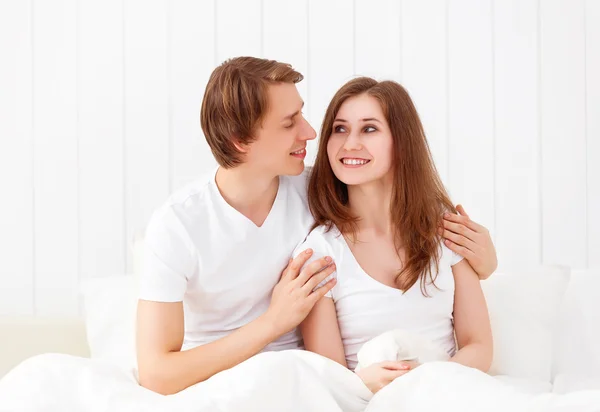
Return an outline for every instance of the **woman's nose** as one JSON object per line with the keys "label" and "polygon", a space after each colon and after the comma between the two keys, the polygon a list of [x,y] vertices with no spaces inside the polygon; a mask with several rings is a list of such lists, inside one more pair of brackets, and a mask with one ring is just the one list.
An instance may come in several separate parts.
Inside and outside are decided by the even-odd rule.
{"label": "woman's nose", "polygon": [[354,133],[349,133],[344,143],[344,149],[348,151],[361,149],[362,147],[360,140]]}

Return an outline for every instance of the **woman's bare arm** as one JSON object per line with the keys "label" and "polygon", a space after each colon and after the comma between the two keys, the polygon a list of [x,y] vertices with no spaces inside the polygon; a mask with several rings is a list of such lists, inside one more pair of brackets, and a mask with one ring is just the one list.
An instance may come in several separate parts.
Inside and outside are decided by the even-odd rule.
{"label": "woman's bare arm", "polygon": [[337,316],[333,299],[325,297],[318,302],[300,326],[304,342],[305,348],[310,351],[314,352],[331,359],[347,367],[344,350],[338,323]]}
{"label": "woman's bare arm", "polygon": [[487,372],[492,362],[493,344],[490,322],[486,302],[480,285],[480,281],[477,275],[466,260],[463,260],[452,267],[455,281],[454,320],[454,326],[459,350],[451,360],[455,362]]}

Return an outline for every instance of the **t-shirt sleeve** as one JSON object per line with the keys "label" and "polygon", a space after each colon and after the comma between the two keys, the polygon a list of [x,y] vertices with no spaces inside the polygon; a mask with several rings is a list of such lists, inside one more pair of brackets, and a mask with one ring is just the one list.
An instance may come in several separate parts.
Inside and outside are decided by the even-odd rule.
{"label": "t-shirt sleeve", "polygon": [[[310,263],[329,255],[335,263],[335,258],[331,247],[323,235],[322,228],[317,228],[311,232],[304,241],[297,246],[293,253],[294,258],[309,248],[313,250],[313,254],[303,267],[305,267]],[[317,286],[317,288],[323,286],[330,280],[336,277],[338,273],[333,272]],[[327,292],[325,296],[333,299],[334,288]]]}
{"label": "t-shirt sleeve", "polygon": [[451,255],[450,260],[450,266],[454,266],[455,265],[464,259],[464,257],[448,249],[448,251]]}
{"label": "t-shirt sleeve", "polygon": [[164,207],[154,213],[146,229],[140,281],[139,298],[145,300],[160,302],[178,302],[183,301],[189,279],[196,268],[197,258],[186,230],[174,211],[171,207]]}

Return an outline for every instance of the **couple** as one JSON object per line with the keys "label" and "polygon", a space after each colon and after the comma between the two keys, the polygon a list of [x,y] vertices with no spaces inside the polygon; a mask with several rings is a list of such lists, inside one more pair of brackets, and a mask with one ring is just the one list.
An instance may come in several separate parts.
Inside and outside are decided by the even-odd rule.
{"label": "couple", "polygon": [[[201,126],[219,167],[212,173],[172,195],[167,203],[155,212],[146,230],[145,251],[138,307],[137,346],[140,385],[159,393],[173,394],[235,366],[264,351],[306,348],[355,370],[359,348],[370,339],[391,329],[405,329],[420,334],[445,349],[452,361],[485,371],[491,363],[492,341],[486,305],[478,280],[488,278],[497,266],[495,251],[487,229],[470,220],[462,208],[456,211],[437,174],[416,109],[406,91],[396,82],[359,78],[349,81],[336,93],[325,114],[316,162],[312,170],[305,170],[306,143],[317,135],[302,115],[303,102],[295,86],[304,77],[285,63],[250,57],[228,60],[214,70],[208,83],[201,109]],[[356,373],[373,393],[419,365],[411,361],[377,363]]]}

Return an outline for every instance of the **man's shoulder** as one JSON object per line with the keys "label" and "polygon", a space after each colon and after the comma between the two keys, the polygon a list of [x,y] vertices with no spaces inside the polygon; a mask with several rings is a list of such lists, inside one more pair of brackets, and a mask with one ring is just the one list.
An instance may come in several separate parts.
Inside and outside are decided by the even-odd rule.
{"label": "man's shoulder", "polygon": [[304,200],[307,195],[308,183],[311,171],[312,171],[312,166],[306,166],[304,170],[301,174],[294,176],[290,175],[282,176],[283,180],[289,184]]}
{"label": "man's shoulder", "polygon": [[206,215],[206,210],[210,204],[207,200],[209,195],[210,173],[195,179],[174,191],[160,206],[155,209],[149,223],[149,227],[154,226],[162,227],[172,229],[184,229],[184,227],[196,218]]}
{"label": "man's shoulder", "polygon": [[175,207],[175,208],[183,206],[187,204],[202,204],[205,199],[209,195],[211,178],[214,177],[214,171],[204,174],[172,192],[168,199],[163,205],[165,207]]}

